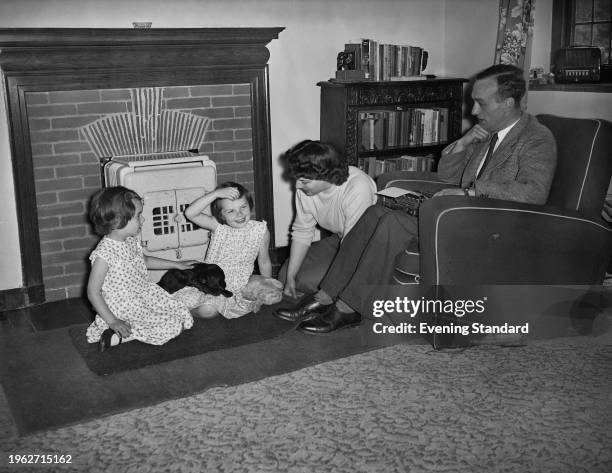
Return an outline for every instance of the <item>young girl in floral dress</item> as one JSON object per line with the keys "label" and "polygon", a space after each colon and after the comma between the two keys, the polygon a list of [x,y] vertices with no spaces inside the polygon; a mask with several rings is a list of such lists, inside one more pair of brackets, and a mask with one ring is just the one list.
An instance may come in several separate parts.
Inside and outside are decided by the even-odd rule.
{"label": "young girl in floral dress", "polygon": [[[272,267],[268,249],[270,237],[266,222],[251,220],[252,199],[247,189],[241,185],[233,182],[226,182],[210,193],[194,201],[185,211],[185,215],[188,219],[211,232],[211,238],[205,259],[206,263],[217,264],[223,269],[228,290],[235,295],[229,298],[204,294],[192,287],[185,287],[173,295],[192,309],[192,313],[203,318],[209,318],[220,314],[227,318],[236,318],[251,312],[254,308],[253,301],[244,297],[242,292],[253,273],[255,260],[257,259],[260,275],[271,278]],[[212,216],[203,213],[207,206],[211,207]]]}
{"label": "young girl in floral dress", "polygon": [[94,321],[88,328],[86,333],[88,342],[93,343],[98,342],[101,351],[122,341],[138,340],[147,344],[161,345],[193,326],[193,319],[187,307],[149,279],[147,269],[191,268],[192,262],[175,262],[150,256],[145,256],[138,237],[143,223],[141,199],[137,193],[123,186],[103,188],[93,196],[90,205],[90,217],[96,232],[103,237],[90,256],[92,267],[87,288],[87,295],[97,314]]}

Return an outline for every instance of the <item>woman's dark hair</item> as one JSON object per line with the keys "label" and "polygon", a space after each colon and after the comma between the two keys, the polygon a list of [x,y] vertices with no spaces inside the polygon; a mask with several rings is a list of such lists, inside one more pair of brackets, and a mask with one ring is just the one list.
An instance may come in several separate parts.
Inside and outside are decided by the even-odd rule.
{"label": "woman's dark hair", "polygon": [[[249,191],[245,187],[240,184],[231,181],[227,181],[217,186],[217,189],[224,188],[233,187],[237,189],[239,193],[239,198],[245,197],[251,211],[253,208],[253,199]],[[222,214],[222,207],[220,204],[221,199],[219,198],[214,200],[211,204],[211,212],[213,216],[217,219],[217,221],[223,224],[227,224]]]}
{"label": "woman's dark hair", "polygon": [[348,178],[349,173],[347,162],[335,149],[332,145],[319,141],[305,140],[286,151],[282,159],[282,163],[284,167],[284,174],[286,178],[294,182],[301,178],[317,180],[322,180],[337,185],[342,185]]}
{"label": "woman's dark hair", "polygon": [[142,199],[135,191],[121,186],[109,187],[101,189],[94,194],[90,200],[89,213],[89,217],[94,227],[94,231],[101,236],[108,235],[112,230],[124,228],[130,220],[134,217],[136,209],[133,201]]}
{"label": "woman's dark hair", "polygon": [[475,75],[475,81],[490,78],[495,78],[498,86],[498,90],[497,94],[501,102],[508,98],[513,98],[517,109],[521,106],[521,100],[526,92],[526,82],[524,76],[523,70],[513,65],[499,64],[489,67]]}

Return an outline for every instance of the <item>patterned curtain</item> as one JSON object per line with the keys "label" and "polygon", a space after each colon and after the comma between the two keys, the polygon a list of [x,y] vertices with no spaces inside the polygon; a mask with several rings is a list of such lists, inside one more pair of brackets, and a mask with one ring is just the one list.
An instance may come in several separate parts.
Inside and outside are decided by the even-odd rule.
{"label": "patterned curtain", "polygon": [[535,0],[500,0],[499,12],[499,21],[494,64],[507,64],[514,65],[524,70],[531,65],[525,63],[526,55],[530,45],[532,37],[534,20],[533,15],[535,4]]}

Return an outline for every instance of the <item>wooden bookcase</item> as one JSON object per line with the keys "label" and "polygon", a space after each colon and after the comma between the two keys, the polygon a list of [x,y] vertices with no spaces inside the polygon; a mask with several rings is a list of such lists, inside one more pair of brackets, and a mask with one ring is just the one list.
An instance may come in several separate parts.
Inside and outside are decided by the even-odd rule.
{"label": "wooden bookcase", "polygon": [[[407,155],[416,156],[432,156],[437,160],[442,149],[461,135],[462,108],[464,79],[453,78],[410,81],[375,82],[371,81],[351,82],[328,81],[317,83],[321,88],[320,140],[333,144],[346,157],[350,165],[358,166],[361,158],[374,158],[381,160]],[[423,120],[427,122],[429,130],[424,139],[421,130],[420,140],[415,127],[418,123],[424,129]],[[429,117],[437,117],[439,125],[441,114],[443,126],[435,126]]]}

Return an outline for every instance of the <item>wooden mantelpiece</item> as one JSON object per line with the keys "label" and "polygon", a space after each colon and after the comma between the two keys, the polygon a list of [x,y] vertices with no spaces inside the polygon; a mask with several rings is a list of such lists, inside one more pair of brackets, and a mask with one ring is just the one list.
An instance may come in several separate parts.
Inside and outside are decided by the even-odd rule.
{"label": "wooden mantelpiece", "polygon": [[230,27],[226,28],[153,28],[136,29],[128,28],[8,28],[0,29],[0,43],[7,47],[33,47],[38,46],[45,47],[86,46],[145,45],[155,44],[160,45],[211,44],[257,44],[264,46],[273,39],[277,39],[279,33],[283,31],[284,27],[263,28]]}
{"label": "wooden mantelpiece", "polygon": [[44,302],[44,295],[35,185],[27,107],[28,92],[181,86],[244,83],[250,84],[252,115],[253,167],[255,178],[255,199],[257,218],[266,220],[273,229],[273,213],[269,105],[268,65],[269,53],[265,45],[276,38],[284,28],[130,29],[0,29],[0,65],[6,90],[23,274],[24,290],[30,303]]}
{"label": "wooden mantelpiece", "polygon": [[248,67],[265,65],[270,55],[265,46],[281,32],[284,28],[207,28],[203,29],[0,29],[0,47],[2,51],[0,62],[4,71],[27,73],[32,72],[38,73],[44,70],[59,72],[64,70],[74,72],[76,68],[91,70],[106,68],[141,71],[143,67],[152,68],[176,67],[186,69],[239,65]]}

